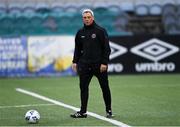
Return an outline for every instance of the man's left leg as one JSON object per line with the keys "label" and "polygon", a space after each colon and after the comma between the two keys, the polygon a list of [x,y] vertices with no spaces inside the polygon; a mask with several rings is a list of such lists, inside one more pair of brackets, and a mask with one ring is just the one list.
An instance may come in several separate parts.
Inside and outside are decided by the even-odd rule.
{"label": "man's left leg", "polygon": [[109,86],[108,76],[107,72],[101,72],[103,73],[98,72],[100,73],[96,74],[96,78],[97,77],[102,90],[104,102],[105,102],[107,117],[109,118],[113,117],[112,113],[111,104],[111,94]]}

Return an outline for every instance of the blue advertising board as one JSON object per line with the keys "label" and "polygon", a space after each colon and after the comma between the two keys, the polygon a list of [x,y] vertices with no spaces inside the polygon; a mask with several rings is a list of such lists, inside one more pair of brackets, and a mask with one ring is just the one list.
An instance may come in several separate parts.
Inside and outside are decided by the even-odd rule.
{"label": "blue advertising board", "polygon": [[20,37],[0,37],[0,77],[21,77],[48,76],[57,76],[70,75],[74,75],[74,73],[71,68],[72,59],[74,46],[74,37],[72,36],[33,36],[25,37],[27,36],[22,36]]}

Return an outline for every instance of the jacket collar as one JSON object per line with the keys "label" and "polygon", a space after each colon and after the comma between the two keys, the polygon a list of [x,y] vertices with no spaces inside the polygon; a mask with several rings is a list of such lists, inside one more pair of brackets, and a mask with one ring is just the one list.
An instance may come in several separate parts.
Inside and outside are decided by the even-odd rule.
{"label": "jacket collar", "polygon": [[88,26],[84,24],[84,28],[87,29],[95,28],[94,27],[96,24],[94,20],[92,24]]}

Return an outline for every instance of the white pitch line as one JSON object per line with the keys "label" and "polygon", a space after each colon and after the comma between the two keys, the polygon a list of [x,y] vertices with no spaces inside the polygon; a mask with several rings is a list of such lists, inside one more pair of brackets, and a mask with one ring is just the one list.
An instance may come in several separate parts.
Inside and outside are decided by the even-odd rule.
{"label": "white pitch line", "polygon": [[[29,91],[19,88],[16,88],[16,91],[32,96],[48,102],[50,102],[57,105],[70,109],[74,110],[75,111],[79,111],[80,109],[70,105],[68,105],[64,103],[60,102],[56,100],[51,99],[49,98],[36,93]],[[130,127],[130,126],[119,121],[112,119],[107,118],[105,117],[92,112],[87,112],[88,115],[104,121],[106,121],[113,124],[114,125],[121,127]]]}
{"label": "white pitch line", "polygon": [[6,106],[0,106],[0,109],[11,108],[22,108],[27,107],[40,106],[47,106],[56,105],[54,104],[32,104],[28,105],[20,105]]}

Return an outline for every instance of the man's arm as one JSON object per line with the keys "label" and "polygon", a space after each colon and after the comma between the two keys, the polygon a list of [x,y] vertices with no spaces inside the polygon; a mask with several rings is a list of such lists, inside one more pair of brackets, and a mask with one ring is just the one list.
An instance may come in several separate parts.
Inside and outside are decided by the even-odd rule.
{"label": "man's arm", "polygon": [[102,39],[103,43],[103,55],[102,64],[107,65],[109,60],[109,56],[111,52],[110,46],[109,43],[109,38],[107,33],[105,29],[103,32],[103,41]]}
{"label": "man's arm", "polygon": [[102,45],[103,49],[103,55],[102,58],[103,56],[102,61],[100,68],[100,72],[102,72],[107,71],[108,67],[109,56],[111,51],[109,43],[109,38],[107,33],[105,29],[104,29],[102,33],[102,37],[101,35],[102,41],[101,39],[102,43],[103,47]]}
{"label": "man's arm", "polygon": [[79,60],[82,53],[81,54],[82,47],[80,43],[80,41],[78,35],[79,32],[78,32],[75,37],[75,46],[74,55],[72,63],[72,68],[76,73],[77,71],[77,64]]}
{"label": "man's arm", "polygon": [[77,64],[76,63],[72,63],[72,67],[73,71],[77,72]]}

